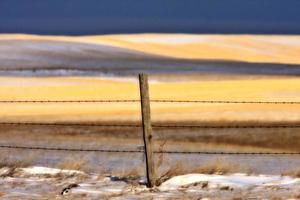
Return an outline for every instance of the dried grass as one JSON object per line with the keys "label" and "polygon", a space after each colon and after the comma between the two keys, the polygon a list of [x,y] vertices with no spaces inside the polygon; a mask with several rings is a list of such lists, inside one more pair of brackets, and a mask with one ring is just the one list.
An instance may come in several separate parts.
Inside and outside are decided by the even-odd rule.
{"label": "dried grass", "polygon": [[114,176],[111,176],[111,180],[116,181],[123,181],[132,185],[139,185],[139,181],[142,174],[142,171],[144,171],[144,169],[140,167],[133,167],[135,168],[130,168],[124,169],[120,172],[116,172]]}
{"label": "dried grass", "polygon": [[237,172],[240,172],[241,170],[240,166],[235,163],[233,163],[229,162],[222,158],[217,158],[215,159],[210,161],[201,166],[198,167],[191,170],[191,173],[195,173],[210,174],[225,174]]}
{"label": "dried grass", "polygon": [[156,182],[156,185],[159,185],[172,177],[184,174],[186,171],[183,166],[183,163],[179,161],[174,164],[170,166],[163,172],[162,173],[159,177]]}
{"label": "dried grass", "polygon": [[290,176],[300,178],[300,166],[299,168],[286,172],[281,175],[287,176]]}
{"label": "dried grass", "polygon": [[66,159],[63,161],[57,164],[57,168],[61,169],[74,170],[83,171],[87,171],[88,167],[88,161],[86,159],[82,159],[78,158],[79,159],[72,158],[74,159]]}
{"label": "dried grass", "polygon": [[[189,151],[223,151],[246,152],[258,152],[299,151],[299,146],[300,136],[297,129],[255,129],[239,131],[234,129],[218,130],[209,130],[171,129],[169,130],[163,129],[154,130],[155,140],[155,150],[160,151],[168,150]],[[141,129],[125,129],[125,130],[110,128],[86,127],[75,127],[21,126],[0,126],[0,140],[2,144],[6,144],[20,146],[31,146],[86,149],[132,149],[136,146],[142,145],[141,134]],[[61,157],[56,160],[52,158],[44,165],[51,167],[57,167],[65,169],[72,169],[85,171],[89,171],[93,166],[93,171],[97,171],[106,164],[96,165],[91,159],[90,163],[80,157],[72,156],[72,159],[68,159],[61,161],[64,157],[69,158],[70,152],[54,152],[50,154]],[[1,152],[7,152],[10,158],[4,155],[0,155],[0,167],[10,166],[26,167],[37,163],[42,159],[44,164],[44,160],[41,156],[37,156],[33,159],[28,156],[27,152],[33,153],[39,152],[43,155],[50,155],[49,152],[42,151],[20,150],[13,150],[7,151],[1,148]],[[226,166],[219,167],[211,163],[196,167],[199,173],[213,173],[231,171],[229,164]],[[156,168],[166,165],[167,161],[166,154],[156,154]],[[195,166],[191,166],[189,170],[184,169],[186,174],[196,170]],[[119,176],[124,177],[128,174],[134,173],[127,170]],[[94,153],[88,153],[89,158],[93,158]],[[112,173],[106,169],[100,169],[106,173]],[[139,170],[136,174],[143,175],[144,173]],[[170,171],[175,171],[178,175],[178,169],[176,170],[171,168]],[[180,123],[192,124],[197,122],[187,122]],[[115,171],[120,167],[115,167],[113,171]],[[171,124],[175,122],[169,122],[165,124]],[[170,176],[167,172],[164,176]],[[127,138],[128,134],[132,136]],[[245,126],[245,123],[240,124]]]}
{"label": "dried grass", "polygon": [[203,165],[197,167],[185,164],[184,163],[183,161],[179,161],[172,165],[168,168],[162,172],[157,181],[157,185],[159,185],[169,179],[175,176],[182,175],[187,173],[191,173],[212,174],[225,174],[239,172],[241,171],[241,168],[236,164],[229,162],[222,158],[218,158],[208,162]]}
{"label": "dried grass", "polygon": [[12,177],[16,174],[18,170],[16,169],[21,168],[28,167],[32,165],[34,157],[33,158],[32,154],[27,155],[27,157],[21,160],[8,155],[8,152],[1,152],[0,155],[0,168],[5,168],[4,173],[1,173],[0,177]]}
{"label": "dried grass", "polygon": [[[92,127],[72,127],[50,126],[52,127],[38,126],[16,126],[0,125],[0,141],[6,144],[17,145],[24,144],[30,146],[36,146],[73,147],[98,148],[100,144],[106,146],[110,144],[119,148],[120,139],[127,141],[123,145],[129,145],[129,143],[134,143],[138,146],[142,145],[141,134],[141,130],[126,128],[122,129],[118,128]],[[214,149],[214,145],[218,146],[223,145],[234,146],[237,148],[251,147],[256,148],[265,148],[272,150],[299,151],[299,142],[300,140],[299,129],[295,128],[275,129],[245,129],[241,130],[237,129],[197,129],[177,128],[175,129],[154,129],[155,142],[160,142],[157,149],[159,150],[175,142],[181,146],[184,143],[189,143],[189,146],[197,145],[197,143],[201,143],[210,144]],[[170,122],[163,122],[164,125],[173,124],[179,125],[183,124],[196,125],[201,123],[202,126],[208,125],[219,126],[231,124],[230,122],[220,122],[208,123],[192,121]],[[234,125],[243,126],[265,122],[235,122]],[[126,122],[116,121],[105,122],[115,124]]]}
{"label": "dried grass", "polygon": [[[159,154],[158,157],[157,166],[161,166],[163,164],[164,160],[164,154]],[[158,151],[160,152],[164,151],[164,148],[167,142],[167,140],[163,140],[165,141],[162,141],[159,145]]]}
{"label": "dried grass", "polygon": [[32,154],[27,155],[27,157],[23,159],[23,157],[21,160],[13,157],[7,154],[10,152],[1,152],[0,155],[0,168],[2,168],[6,167],[14,169],[17,168],[27,167],[32,165],[33,161],[34,158]]}
{"label": "dried grass", "polygon": [[[222,129],[211,129],[173,128],[156,130],[155,135],[157,140],[168,140],[168,142],[184,142],[192,144],[201,142],[202,143],[214,145],[233,145],[237,147],[251,146],[254,148],[265,148],[277,150],[300,151],[299,145],[300,137],[298,128],[276,128],[262,128],[236,129],[226,128]],[[162,124],[166,125],[197,125],[201,124],[203,126],[242,126],[265,125],[275,126],[276,124],[297,125],[298,122],[294,122],[282,121],[279,123],[264,121],[246,121],[242,122],[234,121],[217,121],[213,122],[193,121],[170,121]]]}
{"label": "dried grass", "polygon": [[123,168],[121,171],[113,173],[116,175],[116,176],[122,179],[125,178],[135,178],[140,177],[143,173],[144,169],[141,167],[134,167],[132,168]]}

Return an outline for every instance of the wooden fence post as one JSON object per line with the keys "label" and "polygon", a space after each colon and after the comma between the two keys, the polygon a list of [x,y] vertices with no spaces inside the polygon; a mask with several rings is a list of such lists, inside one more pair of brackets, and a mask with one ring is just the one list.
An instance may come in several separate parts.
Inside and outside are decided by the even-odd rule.
{"label": "wooden fence post", "polygon": [[148,76],[145,74],[139,74],[140,97],[141,101],[142,126],[143,130],[144,147],[146,160],[146,167],[147,183],[147,187],[151,187],[155,186],[156,180],[155,170],[154,165],[153,146],[152,139],[152,128],[151,123],[150,106],[149,91],[148,80]]}

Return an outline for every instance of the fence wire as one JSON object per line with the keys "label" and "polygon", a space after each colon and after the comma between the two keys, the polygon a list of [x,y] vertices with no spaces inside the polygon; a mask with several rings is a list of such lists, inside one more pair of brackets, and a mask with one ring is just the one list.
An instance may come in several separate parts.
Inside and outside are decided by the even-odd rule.
{"label": "fence wire", "polygon": [[[126,150],[106,149],[84,149],[64,148],[44,147],[36,147],[22,146],[4,145],[0,145],[0,148],[14,149],[35,150],[57,151],[81,152],[91,152],[112,153],[144,153],[144,151],[142,150]],[[154,151],[154,153],[159,154],[191,154],[222,155],[300,155],[300,152],[226,152],[222,151],[222,152],[201,151],[200,151]]]}
{"label": "fence wire", "polygon": [[36,147],[22,146],[4,145],[0,145],[0,148],[15,149],[35,150],[40,150],[55,151],[59,151],[82,152],[94,152],[111,153],[142,153],[145,151],[139,150],[127,150],[103,149],[80,149],[66,148],[42,147]]}
{"label": "fence wire", "polygon": [[153,128],[165,128],[167,129],[172,128],[179,129],[183,128],[194,129],[249,129],[258,128],[267,129],[278,128],[282,129],[291,128],[300,128],[300,124],[296,124],[290,125],[291,124],[286,125],[282,124],[274,125],[264,125],[259,124],[255,125],[233,125],[219,126],[215,126],[197,125],[153,125]]}
{"label": "fence wire", "polygon": [[[277,128],[281,129],[292,128],[300,128],[300,124],[275,124],[269,125],[269,124],[241,125],[231,125],[221,126],[199,125],[160,125],[154,124],[151,126],[155,129],[156,128],[164,128],[162,129],[169,128],[173,128],[177,129],[181,128],[196,129],[246,129],[259,128],[266,129]],[[73,126],[94,127],[118,127],[137,128],[141,128],[142,126],[143,125],[133,124],[108,124],[86,123],[52,123],[30,122],[0,122],[0,125],[6,125],[27,126]]]}
{"label": "fence wire", "polygon": [[300,104],[300,102],[294,101],[238,101],[220,100],[151,100],[151,102],[166,103],[195,103],[212,104]]}
{"label": "fence wire", "polygon": [[114,100],[0,100],[0,103],[8,103],[6,104],[13,103],[48,103],[125,103],[136,102],[140,102],[140,100],[131,100],[127,99],[127,100],[116,99]]}
{"label": "fence wire", "polygon": [[222,152],[224,151],[220,152],[202,151],[157,151],[153,153],[166,154],[199,154],[216,155],[300,155],[300,152]]}
{"label": "fence wire", "polygon": [[121,127],[136,128],[140,128],[141,126],[142,125],[130,124],[105,124],[87,123],[50,123],[32,122],[0,122],[0,125],[8,125],[25,126],[75,126],[92,127]]}
{"label": "fence wire", "polygon": [[[153,99],[155,100],[150,100],[150,102],[163,103],[192,103],[213,104],[300,104],[300,102],[296,101],[239,101],[219,100],[177,100],[157,99]],[[140,100],[134,99],[116,99],[112,100],[0,100],[0,103],[44,103],[42,104],[49,103],[131,103],[140,102]]]}

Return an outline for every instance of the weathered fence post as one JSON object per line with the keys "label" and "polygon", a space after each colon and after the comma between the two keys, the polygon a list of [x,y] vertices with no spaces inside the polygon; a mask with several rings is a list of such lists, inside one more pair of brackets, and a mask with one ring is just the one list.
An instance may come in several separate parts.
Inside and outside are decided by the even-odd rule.
{"label": "weathered fence post", "polygon": [[139,74],[140,95],[141,103],[142,125],[143,131],[144,147],[146,160],[146,164],[147,186],[151,187],[155,186],[156,180],[155,170],[154,165],[153,146],[152,139],[152,128],[151,123],[150,106],[149,91],[148,80],[148,76],[145,74]]}

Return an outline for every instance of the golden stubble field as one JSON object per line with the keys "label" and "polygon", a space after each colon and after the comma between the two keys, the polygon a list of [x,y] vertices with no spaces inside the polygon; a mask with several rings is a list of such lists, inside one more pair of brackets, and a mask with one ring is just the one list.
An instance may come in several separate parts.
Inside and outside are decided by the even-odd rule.
{"label": "golden stubble field", "polygon": [[[139,89],[137,80],[133,78],[127,79],[113,79],[89,77],[70,77],[34,78],[0,77],[0,96],[1,100],[118,100],[123,100],[130,99],[139,100]],[[201,81],[199,77],[199,81],[171,82],[161,82],[154,80],[150,81],[150,99],[155,100],[218,100],[241,101],[300,101],[300,78],[288,78],[270,79],[266,78],[250,80],[235,80]],[[278,122],[285,121],[296,122],[300,120],[299,110],[300,106],[296,104],[221,104],[183,103],[154,103],[151,104],[153,117],[153,121],[221,121],[238,122],[261,121]],[[81,121],[105,121],[116,120],[127,121],[138,120],[140,117],[140,103],[51,103],[43,104],[21,103],[10,104],[2,103],[2,108],[0,114],[3,120],[9,119],[45,121],[49,122],[54,121],[64,121],[68,120]]]}
{"label": "golden stubble field", "polygon": [[145,53],[145,54],[163,56],[171,58],[175,58],[197,60],[220,60],[263,63],[300,64],[300,59],[299,55],[300,51],[300,37],[297,35],[212,35],[178,34],[132,34],[81,36],[45,36],[33,35],[11,34],[2,34],[0,37],[0,41],[11,40],[46,41],[76,42],[78,43],[113,46]]}

